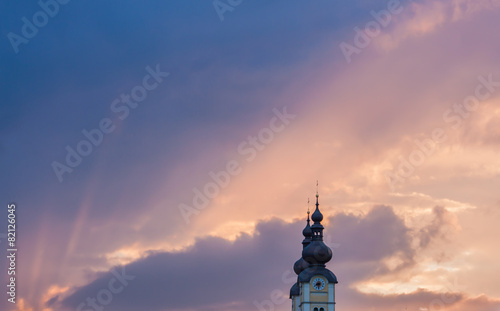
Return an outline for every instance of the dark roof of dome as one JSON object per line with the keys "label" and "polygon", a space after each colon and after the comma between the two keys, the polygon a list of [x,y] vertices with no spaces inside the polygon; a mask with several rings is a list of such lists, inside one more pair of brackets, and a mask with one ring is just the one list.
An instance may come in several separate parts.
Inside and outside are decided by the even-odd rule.
{"label": "dark roof of dome", "polygon": [[319,240],[313,240],[307,247],[303,249],[302,254],[302,258],[310,264],[313,265],[323,265],[331,260],[333,254],[331,250],[323,241]]}
{"label": "dark roof of dome", "polygon": [[290,298],[292,298],[292,296],[296,296],[300,295],[300,289],[298,283],[296,283],[291,287],[290,292]]}
{"label": "dark roof of dome", "polygon": [[298,277],[298,282],[308,282],[315,276],[319,275],[323,276],[331,283],[338,283],[337,278],[334,273],[324,267],[318,266],[312,266],[301,272],[301,273]]}
{"label": "dark roof of dome", "polygon": [[324,229],[323,225],[320,224],[322,223],[315,223],[310,227],[313,229]]}
{"label": "dark roof of dome", "polygon": [[304,237],[308,238],[312,237],[313,233],[310,226],[309,222],[309,218],[308,216],[307,224],[305,228],[303,229],[302,233]]}
{"label": "dark roof of dome", "polygon": [[314,223],[318,223],[322,221],[323,219],[323,214],[320,212],[319,207],[319,196],[320,195],[316,194],[316,208],[314,212],[311,217]]}
{"label": "dark roof of dome", "polygon": [[293,268],[295,273],[298,275],[307,268],[309,267],[309,264],[302,258],[300,258],[300,259],[296,261]]}
{"label": "dark roof of dome", "polygon": [[314,213],[313,213],[311,218],[315,223],[320,222],[323,220],[323,215],[319,210],[318,205],[317,205],[315,210]]}

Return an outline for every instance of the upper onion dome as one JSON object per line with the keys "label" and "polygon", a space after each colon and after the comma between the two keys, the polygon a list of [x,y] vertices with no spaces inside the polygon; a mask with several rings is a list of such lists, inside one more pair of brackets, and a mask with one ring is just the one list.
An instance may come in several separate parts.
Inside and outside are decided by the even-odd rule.
{"label": "upper onion dome", "polygon": [[313,233],[310,224],[309,214],[310,214],[309,210],[308,208],[307,215],[307,224],[305,228],[303,229],[302,233],[305,238],[304,239],[302,243],[304,249],[312,240]]}
{"label": "upper onion dome", "polygon": [[[305,228],[304,228],[302,232],[304,237],[307,239],[308,237],[309,239],[311,238],[313,234],[309,223],[309,216],[308,214],[307,224]],[[309,212],[308,213],[309,215]]]}
{"label": "upper onion dome", "polygon": [[323,219],[323,215],[319,210],[319,206],[318,202],[319,194],[316,194],[316,208],[314,212],[311,217],[314,223],[317,223],[322,221]]}

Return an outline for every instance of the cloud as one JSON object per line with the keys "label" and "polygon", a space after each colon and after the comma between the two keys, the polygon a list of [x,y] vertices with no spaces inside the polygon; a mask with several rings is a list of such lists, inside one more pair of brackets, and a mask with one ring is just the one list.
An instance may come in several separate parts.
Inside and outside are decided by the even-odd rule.
{"label": "cloud", "polygon": [[[145,309],[153,311],[166,310],[250,310],[255,308],[254,303],[269,299],[270,293],[276,290],[285,297],[289,288],[296,280],[292,268],[293,262],[300,257],[301,230],[304,225],[304,220],[296,220],[290,224],[278,219],[258,222],[253,235],[241,234],[234,242],[218,237],[206,237],[197,239],[196,243],[186,250],[175,252],[152,252],[146,257],[122,267],[115,267],[113,271],[121,271],[134,277],[121,293],[115,295],[107,310],[132,310]],[[412,247],[411,229],[405,226],[403,219],[397,216],[391,207],[380,205],[373,207],[366,215],[339,214],[327,220],[325,232],[325,241],[334,247],[334,257],[329,266],[339,278],[342,291],[357,291],[351,287],[358,281],[381,277],[415,265],[415,251]],[[96,297],[101,289],[106,289],[114,273],[107,272],[95,275],[95,280],[84,286],[76,288],[59,303],[72,310],[89,297]],[[431,229],[442,224],[444,211],[437,207],[435,213],[437,217],[425,232],[426,237],[430,239],[440,239],[439,231]],[[396,255],[403,258],[404,263],[396,269],[391,269],[384,265],[384,260]],[[348,305],[353,305],[352,292],[345,297],[339,294],[338,299]],[[279,310],[285,310],[289,307],[287,302],[279,306]],[[372,302],[372,295],[368,294],[364,299]],[[384,300],[380,295],[373,299]],[[436,295],[428,292],[429,296]],[[367,295],[359,293],[355,295]]]}
{"label": "cloud", "polygon": [[459,0],[442,1],[428,0],[427,1],[404,3],[408,8],[402,16],[393,16],[397,21],[397,26],[393,28],[390,32],[381,36],[376,42],[378,47],[385,50],[390,50],[396,48],[401,42],[410,37],[417,37],[436,32],[437,28],[441,27],[446,24],[469,19],[482,11],[497,9],[500,5],[500,1],[495,0],[491,1]]}
{"label": "cloud", "polygon": [[391,207],[383,205],[379,205],[370,210],[367,215],[363,217],[350,214],[340,214],[334,217],[332,224],[334,237],[338,238],[340,243],[343,245],[342,258],[348,257],[360,261],[377,261],[383,258],[389,254],[393,254],[397,251],[404,251],[408,253],[408,258],[412,258],[412,253],[409,248],[410,242],[409,230],[405,225],[402,219],[397,216]]}
{"label": "cloud", "polygon": [[456,223],[456,221],[451,214],[444,207],[440,206],[436,206],[433,210],[434,218],[431,224],[428,225],[421,229],[419,233],[420,245],[418,245],[422,248],[426,248],[433,239],[444,239],[446,232],[450,223]]}
{"label": "cloud", "polygon": [[[114,4],[72,2],[33,39],[20,56],[5,55],[2,93],[6,108],[1,121],[0,164],[8,177],[0,181],[7,198],[19,198],[24,228],[20,239],[26,254],[20,260],[24,273],[20,283],[27,284],[26,299],[31,305],[44,298],[43,292],[52,285],[79,286],[100,277],[95,274],[117,263],[128,263],[141,273],[139,262],[153,262],[153,255],[138,261],[147,249],[162,250],[155,255],[180,265],[190,251],[182,250],[197,237],[212,234],[232,240],[241,229],[252,234],[246,238],[256,242],[254,224],[260,219],[278,215],[288,221],[302,213],[303,193],[311,193],[313,181],[320,178],[321,192],[330,204],[325,210],[339,213],[346,223],[371,228],[363,232],[337,224],[357,238],[343,240],[334,261],[345,283],[358,287],[367,282],[388,292],[414,292],[419,286],[429,289],[456,268],[469,283],[468,293],[494,295],[499,282],[493,278],[499,256],[492,250],[497,243],[487,230],[497,232],[495,223],[484,224],[492,216],[471,217],[498,202],[498,101],[485,104],[464,123],[463,132],[449,133],[450,141],[423,164],[399,190],[397,198],[389,193],[382,172],[399,163],[399,156],[407,157],[415,146],[413,140],[426,138],[433,128],[449,126],[442,119],[443,111],[473,92],[478,74],[498,73],[499,43],[494,39],[498,28],[498,1],[419,1],[409,5],[406,12],[394,17],[393,25],[347,67],[337,45],[343,36],[352,38],[352,27],[366,24],[370,10],[382,10],[388,1],[319,2],[290,1],[287,5],[265,1],[244,2],[221,24],[209,1],[198,1],[194,4],[176,0],[154,5],[125,0],[119,8]],[[81,131],[108,114],[111,100],[140,81],[145,65],[159,63],[172,73],[172,79],[131,116],[117,134],[104,143],[64,185],[58,184],[49,162],[63,157],[64,146],[81,140]],[[288,105],[298,120],[237,177],[188,228],[176,209],[180,202],[190,202],[193,187],[205,184],[208,171],[222,169],[224,162],[235,156],[238,142],[257,132],[268,119],[273,106]],[[19,29],[20,17],[35,11],[23,2],[13,2],[0,12],[8,30]],[[460,239],[443,240],[443,226],[453,228],[449,213],[457,214],[466,225]],[[253,304],[246,296],[235,302],[220,299],[212,302],[212,308],[239,310]],[[228,251],[244,242],[243,236],[232,243],[208,239],[206,244]],[[395,216],[382,207],[369,211],[370,207],[381,202],[393,206]],[[432,212],[433,206],[443,206],[449,215]],[[459,258],[454,263],[438,249]],[[334,242],[343,237],[341,232],[331,236]],[[344,253],[356,259],[351,262],[343,259]],[[268,291],[258,299],[269,299]],[[296,249],[288,255],[296,257]]]}

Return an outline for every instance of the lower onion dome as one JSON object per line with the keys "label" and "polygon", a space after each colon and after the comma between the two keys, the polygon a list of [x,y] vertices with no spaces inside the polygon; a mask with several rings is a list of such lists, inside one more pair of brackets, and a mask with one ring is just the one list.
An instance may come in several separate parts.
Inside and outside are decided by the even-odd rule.
{"label": "lower onion dome", "polygon": [[302,258],[300,258],[300,259],[296,261],[293,268],[295,273],[298,275],[307,268],[309,267],[309,264]]}
{"label": "lower onion dome", "polygon": [[291,287],[290,292],[290,298],[292,298],[292,296],[296,296],[300,295],[300,289],[298,283],[296,283]]}
{"label": "lower onion dome", "polygon": [[333,254],[330,248],[322,241],[313,241],[302,251],[302,258],[308,263],[312,265],[323,265],[331,260]]}

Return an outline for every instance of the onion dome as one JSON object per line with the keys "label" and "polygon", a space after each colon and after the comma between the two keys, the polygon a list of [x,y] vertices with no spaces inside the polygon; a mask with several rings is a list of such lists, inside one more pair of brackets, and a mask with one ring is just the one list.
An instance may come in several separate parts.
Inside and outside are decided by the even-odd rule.
{"label": "onion dome", "polygon": [[311,217],[313,221],[315,224],[321,222],[323,219],[323,215],[320,211],[318,207],[319,206],[318,202],[319,194],[316,194],[316,208],[314,212]]}
{"label": "onion dome", "polygon": [[[306,227],[302,231],[304,238],[302,242],[303,246],[303,249],[308,246],[311,242],[313,233],[310,224],[309,213],[310,215],[309,209],[307,212],[307,223]],[[302,257],[296,261],[293,268],[295,273],[298,275],[307,268],[308,268],[309,265]]]}
{"label": "onion dome", "polygon": [[304,237],[305,237],[302,243],[304,248],[312,241],[312,237],[313,233],[311,228],[310,226],[310,222],[309,215],[310,213],[308,209],[307,214],[307,224],[305,228],[304,228],[302,232]]}
{"label": "onion dome", "polygon": [[[303,248],[304,249],[311,243],[313,234],[310,224],[309,213],[310,215],[309,209],[307,212],[307,223],[306,227],[302,231],[304,238],[302,242]],[[294,264],[293,268],[295,273],[298,275],[300,274],[309,267],[309,263],[301,257]],[[295,283],[290,290],[290,298],[292,298],[292,296],[296,296],[300,295],[300,289],[298,283]]]}
{"label": "onion dome", "polygon": [[298,275],[303,271],[309,267],[309,263],[304,260],[303,258],[299,258],[295,263],[293,267],[295,273]]}
{"label": "onion dome", "polygon": [[291,287],[290,292],[290,298],[294,297],[292,296],[296,296],[300,295],[300,288],[298,283],[296,283]]}
{"label": "onion dome", "polygon": [[333,254],[331,250],[323,241],[323,231],[324,227],[319,223],[323,220],[323,216],[319,209],[319,196],[317,193],[316,198],[316,208],[314,212],[311,217],[314,223],[311,227],[313,234],[311,243],[303,249],[302,256],[303,259],[312,266],[325,266],[325,264],[331,260]]}
{"label": "onion dome", "polygon": [[302,251],[302,256],[305,261],[312,266],[325,266],[325,264],[331,260],[333,254],[330,248],[322,241],[313,241]]}

